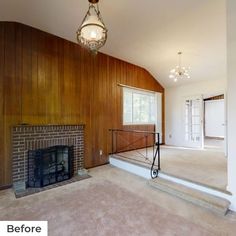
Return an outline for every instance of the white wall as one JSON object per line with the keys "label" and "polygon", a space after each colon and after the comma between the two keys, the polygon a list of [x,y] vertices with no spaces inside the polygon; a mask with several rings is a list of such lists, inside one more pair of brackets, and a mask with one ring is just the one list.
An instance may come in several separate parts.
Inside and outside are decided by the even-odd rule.
{"label": "white wall", "polygon": [[236,0],[227,0],[227,52],[228,68],[227,93],[228,95],[227,99],[228,109],[227,107],[228,113],[228,189],[233,195],[233,200],[231,208],[236,211],[236,103],[236,46]]}
{"label": "white wall", "polygon": [[216,80],[203,81],[186,85],[175,87],[165,89],[165,113],[166,118],[165,123],[166,137],[165,141],[167,145],[183,146],[185,145],[184,140],[183,120],[184,116],[184,107],[183,105],[184,97],[201,95],[205,94],[224,93],[226,88],[226,79]]}

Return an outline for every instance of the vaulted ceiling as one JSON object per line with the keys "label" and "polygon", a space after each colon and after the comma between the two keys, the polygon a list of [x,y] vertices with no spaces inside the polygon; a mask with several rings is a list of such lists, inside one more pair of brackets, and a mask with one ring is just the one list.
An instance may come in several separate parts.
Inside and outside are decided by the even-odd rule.
{"label": "vaulted ceiling", "polygon": [[[221,79],[226,79],[226,5],[225,0],[100,0],[99,4],[101,13],[104,21],[109,31],[107,43],[101,50],[102,52],[146,68],[164,87],[176,86],[185,83],[195,82],[200,80]],[[0,21],[15,21],[27,24],[69,40],[76,42],[76,32],[88,8],[88,0],[0,0]],[[176,83],[168,77],[170,69],[176,66],[178,61],[177,54],[178,50],[183,52],[183,65],[191,67],[191,79]]]}

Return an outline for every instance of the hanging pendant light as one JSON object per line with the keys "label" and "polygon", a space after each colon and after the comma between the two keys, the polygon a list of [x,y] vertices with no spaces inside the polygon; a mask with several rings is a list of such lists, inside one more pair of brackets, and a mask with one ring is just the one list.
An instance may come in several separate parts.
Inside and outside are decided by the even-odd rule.
{"label": "hanging pendant light", "polygon": [[99,0],[88,0],[89,2],[89,8],[82,22],[82,23],[77,32],[77,37],[78,43],[82,46],[87,48],[96,53],[105,43],[107,39],[107,30],[103,21],[99,10],[98,3]]}
{"label": "hanging pendant light", "polygon": [[179,65],[175,67],[175,68],[170,71],[170,73],[169,78],[174,79],[174,82],[176,82],[181,79],[188,79],[190,78],[189,71],[190,68],[187,69],[186,67],[182,67],[182,62],[181,60],[182,52],[178,52],[179,60]]}

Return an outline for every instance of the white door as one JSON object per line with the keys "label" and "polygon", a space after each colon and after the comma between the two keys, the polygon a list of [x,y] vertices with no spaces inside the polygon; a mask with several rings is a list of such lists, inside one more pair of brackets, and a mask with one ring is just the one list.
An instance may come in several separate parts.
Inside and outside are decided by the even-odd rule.
{"label": "white door", "polygon": [[224,99],[219,99],[221,100],[213,100],[205,101],[205,136],[210,137],[215,137],[224,138],[225,134],[225,121],[224,123],[225,118]]}
{"label": "white door", "polygon": [[185,97],[184,108],[184,122],[185,146],[188,147],[192,147],[197,148],[195,147],[202,148],[203,146],[203,133],[202,118],[203,114],[202,110],[203,106],[203,100],[201,96],[196,97],[186,98]]}

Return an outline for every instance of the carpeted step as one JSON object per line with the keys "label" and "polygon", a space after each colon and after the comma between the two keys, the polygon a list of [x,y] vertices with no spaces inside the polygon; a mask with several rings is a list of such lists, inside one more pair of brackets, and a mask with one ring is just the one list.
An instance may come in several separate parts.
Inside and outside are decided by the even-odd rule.
{"label": "carpeted step", "polygon": [[225,215],[227,213],[230,203],[228,200],[211,195],[198,190],[187,187],[182,185],[183,184],[178,184],[168,180],[158,177],[157,179],[151,180],[148,181],[149,185],[155,188],[168,193],[174,196],[176,196],[182,199],[210,210],[221,215]]}

